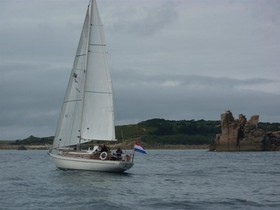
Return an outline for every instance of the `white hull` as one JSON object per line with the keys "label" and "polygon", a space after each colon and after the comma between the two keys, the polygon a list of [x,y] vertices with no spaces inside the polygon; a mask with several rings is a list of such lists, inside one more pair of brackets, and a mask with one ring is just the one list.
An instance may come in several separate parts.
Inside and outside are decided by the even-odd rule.
{"label": "white hull", "polygon": [[56,167],[60,169],[69,170],[67,169],[74,170],[88,170],[92,171],[111,172],[123,172],[129,169],[133,166],[134,162],[117,161],[103,160],[87,159],[71,157],[67,157],[50,153],[49,154],[54,160]]}

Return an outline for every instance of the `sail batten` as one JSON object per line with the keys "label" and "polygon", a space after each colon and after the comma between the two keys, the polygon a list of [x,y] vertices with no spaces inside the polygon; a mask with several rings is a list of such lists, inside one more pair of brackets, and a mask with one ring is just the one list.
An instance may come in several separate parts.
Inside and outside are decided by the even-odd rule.
{"label": "sail batten", "polygon": [[85,56],[87,55],[85,54],[79,54],[81,55],[76,55],[76,57]]}
{"label": "sail batten", "polygon": [[106,46],[106,44],[95,43],[91,43],[88,45],[99,46]]}
{"label": "sail batten", "polygon": [[96,91],[84,91],[87,93],[93,93],[106,94],[112,94],[112,92]]}

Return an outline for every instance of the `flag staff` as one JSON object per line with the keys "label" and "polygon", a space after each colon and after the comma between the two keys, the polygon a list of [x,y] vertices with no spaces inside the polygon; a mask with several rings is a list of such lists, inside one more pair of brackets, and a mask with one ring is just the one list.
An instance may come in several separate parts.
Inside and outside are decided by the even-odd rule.
{"label": "flag staff", "polygon": [[135,151],[133,147],[132,158],[132,162],[133,164],[134,160]]}

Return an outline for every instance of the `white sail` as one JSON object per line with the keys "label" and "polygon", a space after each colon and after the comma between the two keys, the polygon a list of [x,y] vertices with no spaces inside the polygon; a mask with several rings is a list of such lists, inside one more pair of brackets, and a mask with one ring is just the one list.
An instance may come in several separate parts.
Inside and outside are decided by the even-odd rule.
{"label": "white sail", "polygon": [[104,31],[95,1],[93,1],[87,11],[80,39],[68,85],[54,141],[53,146],[55,148],[73,145],[93,140],[115,140],[114,117],[112,93],[112,85],[108,67],[106,47],[104,37]]}
{"label": "white sail", "polygon": [[112,90],[112,85],[107,59],[107,53],[104,35],[104,29],[99,14],[97,6],[94,0],[90,13],[91,14],[89,38],[89,45],[87,61],[86,79],[85,84],[82,121],[81,132],[81,139],[102,140],[115,140],[114,117],[113,105]]}
{"label": "white sail", "polygon": [[80,130],[81,119],[82,113],[82,103],[84,92],[85,71],[86,67],[86,56],[88,48],[89,20],[89,8],[88,10],[85,19],[79,43],[74,62],[72,71],[70,76],[66,93],[57,128],[53,145],[54,148],[66,146],[71,145],[75,145],[79,142]]}

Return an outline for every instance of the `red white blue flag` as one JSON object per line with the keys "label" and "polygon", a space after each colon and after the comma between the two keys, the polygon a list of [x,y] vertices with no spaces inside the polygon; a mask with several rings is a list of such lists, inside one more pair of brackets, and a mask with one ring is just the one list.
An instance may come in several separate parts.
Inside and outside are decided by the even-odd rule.
{"label": "red white blue flag", "polygon": [[135,143],[134,147],[134,151],[141,152],[139,153],[147,154],[147,152],[143,149],[142,145],[141,147],[139,143]]}

